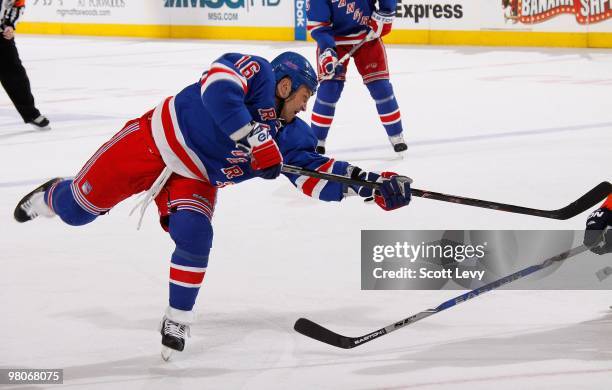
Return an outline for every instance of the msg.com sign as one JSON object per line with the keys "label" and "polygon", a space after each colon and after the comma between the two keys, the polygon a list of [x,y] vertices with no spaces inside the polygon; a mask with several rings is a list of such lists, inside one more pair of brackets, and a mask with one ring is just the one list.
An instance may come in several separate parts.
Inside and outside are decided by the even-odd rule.
{"label": "msg.com sign", "polygon": [[201,24],[204,19],[215,23],[251,26],[281,26],[285,25],[290,26],[292,10],[290,1],[286,0],[281,5],[281,0],[164,0],[164,8],[174,10],[171,12],[180,14],[179,19],[173,18],[173,23],[180,24]]}
{"label": "msg.com sign", "polygon": [[260,7],[274,7],[279,6],[281,0],[165,0],[164,8],[211,8],[215,9],[224,7],[225,6],[231,9],[236,9],[243,8],[248,11]]}

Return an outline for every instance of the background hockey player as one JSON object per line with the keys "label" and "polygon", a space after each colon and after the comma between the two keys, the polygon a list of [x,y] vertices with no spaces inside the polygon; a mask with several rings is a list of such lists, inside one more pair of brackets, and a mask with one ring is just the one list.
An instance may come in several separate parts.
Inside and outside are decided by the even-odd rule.
{"label": "background hockey player", "polygon": [[316,74],[307,60],[297,53],[285,52],[269,63],[261,57],[233,53],[224,55],[214,62],[199,80],[137,119],[130,121],[94,154],[74,179],[53,179],[24,197],[17,206],[14,214],[17,221],[24,222],[39,216],[59,216],[65,223],[76,226],[87,224],[109,211],[114,205],[136,193],[147,191],[144,203],[153,198],[157,205],[162,226],[177,245],[171,257],[169,288],[169,305],[162,321],[161,329],[164,359],[168,359],[172,350],[183,350],[186,335],[194,318],[193,308],[206,271],[213,236],[212,221],[218,188],[256,177],[273,180],[280,174],[282,162],[322,171],[382,182],[380,193],[373,194],[369,188],[347,187],[338,183],[288,174],[292,183],[305,194],[326,201],[339,201],[348,195],[375,196],[376,203],[384,209],[391,210],[408,204],[410,200],[410,179],[387,172],[380,175],[366,172],[345,162],[328,158],[315,153],[316,139],[308,125],[295,115],[305,110],[308,100],[317,88]]}
{"label": "background hockey player", "polygon": [[[584,244],[589,247],[592,246],[591,251],[601,255],[612,252],[612,230],[610,230],[610,226],[612,226],[612,195],[609,195],[607,199],[601,207],[590,214],[587,220],[584,240]],[[593,245],[601,241],[600,245],[593,246]]]}
{"label": "background hockey player", "polygon": [[336,105],[340,98],[343,89],[350,58],[341,64],[337,61],[364,39],[368,40],[352,55],[356,66],[376,106],[378,114],[395,152],[402,153],[408,148],[404,140],[400,111],[390,82],[386,51],[381,37],[390,32],[396,9],[397,0],[357,0],[348,2],[344,0],[310,0],[307,4],[308,29],[312,37],[317,43],[318,76],[321,82],[312,113],[311,125],[318,139],[317,151],[324,154],[326,140],[334,117]]}
{"label": "background hockey player", "polygon": [[44,130],[49,129],[49,120],[39,112],[35,105],[34,98],[32,94],[29,80],[25,70],[22,64],[15,44],[14,35],[16,23],[22,13],[25,6],[25,0],[1,0],[0,17],[0,28],[2,36],[0,38],[0,81],[2,85],[24,121],[30,124],[36,129]]}

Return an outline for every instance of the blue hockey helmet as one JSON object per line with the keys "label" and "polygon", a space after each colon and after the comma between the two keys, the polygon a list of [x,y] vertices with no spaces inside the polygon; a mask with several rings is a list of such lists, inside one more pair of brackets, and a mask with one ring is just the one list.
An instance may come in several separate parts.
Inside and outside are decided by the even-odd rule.
{"label": "blue hockey helmet", "polygon": [[316,92],[318,84],[317,75],[309,61],[301,55],[294,52],[288,51],[282,53],[272,60],[271,65],[274,72],[277,83],[285,77],[289,77],[292,82],[291,89],[291,93],[295,92],[301,85],[304,85],[314,93]]}

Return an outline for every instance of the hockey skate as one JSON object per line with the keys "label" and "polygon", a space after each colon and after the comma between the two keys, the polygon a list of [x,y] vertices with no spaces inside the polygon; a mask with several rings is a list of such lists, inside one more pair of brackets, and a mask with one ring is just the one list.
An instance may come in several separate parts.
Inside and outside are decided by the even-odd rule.
{"label": "hockey skate", "polygon": [[41,216],[49,218],[54,216],[55,214],[51,208],[45,203],[45,191],[57,182],[63,180],[60,178],[55,178],[48,181],[35,189],[22,198],[17,205],[14,211],[14,217],[16,221],[21,223],[29,221],[39,216]]}
{"label": "hockey skate", "polygon": [[394,136],[389,136],[389,140],[391,143],[395,152],[399,154],[402,158],[408,148],[406,143],[403,137],[402,133],[399,134]]}
{"label": "hockey skate", "polygon": [[38,117],[27,122],[29,124],[37,130],[51,130],[50,123],[50,121],[43,115],[39,115]]}
{"label": "hockey skate", "polygon": [[[161,356],[164,361],[169,361],[175,351],[183,352],[185,345],[185,336],[190,336],[190,327],[189,323],[193,320],[193,314],[194,313],[175,309],[169,307],[160,324],[160,331],[162,338],[162,345]],[[169,315],[176,319],[183,319],[185,323],[175,321],[169,318]]]}

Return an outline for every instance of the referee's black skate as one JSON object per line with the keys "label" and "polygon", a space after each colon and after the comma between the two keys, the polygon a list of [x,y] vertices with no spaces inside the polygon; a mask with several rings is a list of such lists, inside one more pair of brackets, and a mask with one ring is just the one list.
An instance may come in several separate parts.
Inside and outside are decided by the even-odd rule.
{"label": "referee's black skate", "polygon": [[49,119],[47,118],[43,115],[39,115],[38,117],[31,120],[27,122],[27,123],[31,125],[37,130],[51,130],[50,123]]}
{"label": "referee's black skate", "polygon": [[55,183],[62,180],[61,178],[54,178],[41,185],[23,197],[18,203],[14,210],[14,217],[16,221],[21,223],[29,221],[39,216],[50,217],[54,216],[55,214],[45,202],[44,195],[46,190],[50,188]]}

